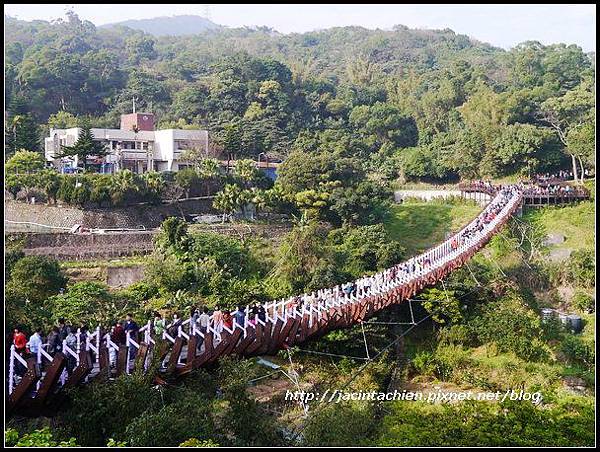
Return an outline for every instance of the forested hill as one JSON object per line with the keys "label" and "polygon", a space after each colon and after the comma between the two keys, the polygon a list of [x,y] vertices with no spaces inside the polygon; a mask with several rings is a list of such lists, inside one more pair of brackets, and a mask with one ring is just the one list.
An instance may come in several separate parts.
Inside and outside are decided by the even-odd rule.
{"label": "forested hill", "polygon": [[[81,117],[90,115],[95,126],[117,126],[119,114],[130,111],[132,97],[140,108],[153,108],[161,126],[207,127],[216,146],[236,148],[239,156],[255,157],[263,151],[285,157],[294,149],[312,153],[323,150],[359,158],[389,172],[386,177],[402,173],[408,177],[445,178],[460,175],[498,175],[541,170],[563,165],[568,155],[580,156],[584,165],[593,164],[593,62],[578,46],[563,44],[545,46],[537,42],[526,42],[507,52],[448,30],[412,30],[400,25],[389,31],[350,27],[284,35],[268,28],[217,29],[195,35],[158,37],[125,27],[98,28],[70,13],[65,20],[27,22],[5,17],[5,77],[9,119],[27,114],[42,127],[72,125]],[[9,143],[8,151],[20,148],[18,143]],[[36,143],[21,143],[21,147],[36,148]]]}
{"label": "forested hill", "polygon": [[177,36],[195,34],[201,33],[207,30],[214,30],[223,27],[203,17],[191,15],[181,15],[170,17],[158,17],[150,19],[128,20],[120,22],[103,25],[98,28],[107,28],[123,26],[148,33],[154,36]]}

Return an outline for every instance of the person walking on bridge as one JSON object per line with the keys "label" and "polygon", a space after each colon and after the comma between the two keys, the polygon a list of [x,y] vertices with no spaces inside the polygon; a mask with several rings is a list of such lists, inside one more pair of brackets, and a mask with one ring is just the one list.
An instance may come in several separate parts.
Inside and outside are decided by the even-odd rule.
{"label": "person walking on bridge", "polygon": [[115,344],[120,345],[125,345],[126,339],[126,334],[121,321],[117,321],[113,328],[111,335],[111,339]]}
{"label": "person walking on bridge", "polygon": [[[42,347],[42,336],[41,338],[42,329],[38,327],[30,338],[27,344],[28,349],[30,354],[37,358],[37,356]],[[40,364],[36,361],[36,367],[39,373],[41,371]]]}
{"label": "person walking on bridge", "polygon": [[204,334],[207,332],[210,319],[210,315],[208,313],[209,311],[207,307],[204,307],[203,310],[198,319],[200,327],[200,331]]}
{"label": "person walking on bridge", "polygon": [[245,307],[240,305],[235,313],[235,319],[237,324],[243,328],[245,325],[245,318],[246,316]]}
{"label": "person walking on bridge", "polygon": [[157,337],[162,339],[166,326],[166,320],[162,317],[160,313],[156,312],[155,314],[155,318],[153,324],[154,332]]}
{"label": "person walking on bridge", "polygon": [[[26,353],[27,343],[27,338],[20,328],[18,327],[14,329],[13,340],[13,345],[14,343],[16,353],[20,355],[21,357],[25,357]],[[15,370],[16,374],[20,376],[25,373],[26,369],[20,361],[16,359]]]}
{"label": "person walking on bridge", "polygon": [[231,330],[233,327],[233,318],[231,314],[230,310],[226,310],[224,311],[223,312],[223,326],[226,327]]}
{"label": "person walking on bridge", "polygon": [[[126,321],[124,326],[125,334],[129,333],[129,338],[137,342],[138,336],[139,328],[138,324],[134,321],[131,313],[126,314]],[[136,355],[137,350],[135,346],[128,344],[126,345],[130,345],[129,353],[130,359],[134,359]]]}
{"label": "person walking on bridge", "polygon": [[216,331],[216,332],[220,334],[222,330],[223,326],[223,312],[221,311],[219,306],[217,306],[214,312],[212,317],[213,321],[213,327]]}
{"label": "person walking on bridge", "polygon": [[62,343],[60,339],[59,331],[58,327],[54,326],[49,334],[47,339],[48,347],[47,351],[50,355],[54,356],[55,353],[61,350],[62,346]]}
{"label": "person walking on bridge", "polygon": [[65,320],[64,318],[60,318],[58,321],[59,339],[61,342],[66,339],[71,329],[70,326],[66,325]]}

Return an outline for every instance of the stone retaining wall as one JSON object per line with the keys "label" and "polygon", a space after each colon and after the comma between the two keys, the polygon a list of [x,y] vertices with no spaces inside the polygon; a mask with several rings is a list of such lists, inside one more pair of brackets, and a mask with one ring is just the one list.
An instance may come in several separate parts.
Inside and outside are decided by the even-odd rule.
{"label": "stone retaining wall", "polygon": [[[212,208],[212,199],[194,199],[190,200],[183,200],[177,203],[154,206],[150,205],[139,205],[120,208],[92,209],[83,209],[67,206],[51,206],[43,204],[28,204],[5,199],[5,220],[20,222],[36,223],[56,228],[71,228],[75,223],[87,228],[136,228],[143,226],[147,229],[157,228],[165,218],[172,216],[189,216],[204,213],[216,213]],[[60,232],[60,229],[53,229],[40,226],[9,223],[5,221],[5,232]]]}

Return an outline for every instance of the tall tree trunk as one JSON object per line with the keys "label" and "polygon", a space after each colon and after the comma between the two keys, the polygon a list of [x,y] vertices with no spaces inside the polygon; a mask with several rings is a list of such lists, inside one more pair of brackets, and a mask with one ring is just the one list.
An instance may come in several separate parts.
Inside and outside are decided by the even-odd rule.
{"label": "tall tree trunk", "polygon": [[581,170],[581,183],[583,186],[584,180],[584,167],[581,156],[578,155],[577,158],[578,158]]}
{"label": "tall tree trunk", "polygon": [[576,158],[574,154],[571,154],[572,162],[573,174],[574,180],[577,184],[578,180],[578,176],[577,163]]}

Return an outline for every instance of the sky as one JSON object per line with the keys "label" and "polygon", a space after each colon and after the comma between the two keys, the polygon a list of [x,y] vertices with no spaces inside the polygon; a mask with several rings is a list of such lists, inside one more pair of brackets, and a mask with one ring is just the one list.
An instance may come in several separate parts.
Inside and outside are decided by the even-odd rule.
{"label": "sky", "polygon": [[208,5],[176,4],[124,4],[120,5],[66,4],[5,4],[5,14],[24,20],[52,20],[63,16],[67,9],[72,9],[82,18],[99,25],[130,19],[140,19],[187,14],[208,17],[215,23],[231,27],[250,26],[268,26],[282,33],[303,32],[339,26],[358,25],[367,28],[391,29],[397,23],[413,28],[451,29],[458,33],[507,49],[527,40],[536,40],[546,44],[562,42],[581,46],[584,51],[595,51],[596,31],[596,5],[435,5],[343,4],[323,5],[302,4]]}

